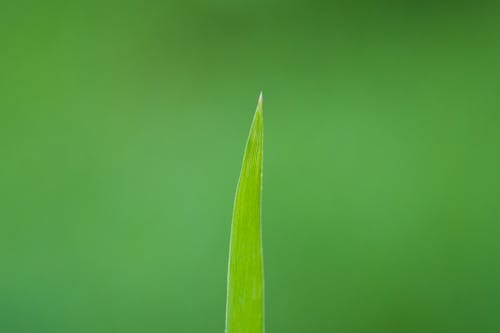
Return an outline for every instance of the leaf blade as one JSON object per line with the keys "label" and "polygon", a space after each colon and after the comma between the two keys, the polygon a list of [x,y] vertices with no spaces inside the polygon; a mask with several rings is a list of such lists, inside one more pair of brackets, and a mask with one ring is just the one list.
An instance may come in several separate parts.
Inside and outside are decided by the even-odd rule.
{"label": "leaf blade", "polygon": [[244,154],[242,166],[235,197],[232,222],[228,270],[226,317],[226,333],[263,333],[263,313],[263,267],[261,225],[262,170],[263,154],[263,128],[262,93],[259,99],[250,130]]}

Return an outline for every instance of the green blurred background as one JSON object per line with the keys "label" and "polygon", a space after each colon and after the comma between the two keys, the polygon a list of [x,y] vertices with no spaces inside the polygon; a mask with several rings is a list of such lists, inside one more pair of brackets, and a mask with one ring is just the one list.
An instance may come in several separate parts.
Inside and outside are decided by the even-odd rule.
{"label": "green blurred background", "polygon": [[193,0],[177,1],[13,1],[0,3],[0,332],[224,332],[227,257],[232,204],[245,141],[260,90],[264,90],[265,144],[263,229],[266,281],[266,327],[268,332],[356,332],[500,333],[500,8],[495,1],[266,1]]}

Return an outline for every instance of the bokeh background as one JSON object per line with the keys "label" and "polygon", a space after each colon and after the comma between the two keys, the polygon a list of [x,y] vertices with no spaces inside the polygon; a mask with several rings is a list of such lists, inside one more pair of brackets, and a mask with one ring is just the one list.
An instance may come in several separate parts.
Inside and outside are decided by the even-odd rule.
{"label": "bokeh background", "polygon": [[500,8],[495,1],[266,1],[192,0],[176,1],[14,1],[0,4],[0,332],[224,332],[227,257],[232,204],[246,137],[259,92],[264,91],[265,140],[263,230],[266,282],[266,328],[268,332],[356,332],[500,333]]}

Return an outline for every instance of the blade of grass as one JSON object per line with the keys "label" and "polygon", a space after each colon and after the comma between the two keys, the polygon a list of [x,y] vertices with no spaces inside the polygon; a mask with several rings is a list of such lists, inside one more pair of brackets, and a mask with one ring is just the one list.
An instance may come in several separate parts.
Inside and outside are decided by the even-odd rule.
{"label": "blade of grass", "polygon": [[262,93],[259,98],[250,130],[246,146],[235,198],[231,230],[227,290],[226,319],[226,333],[262,333],[264,329],[263,307],[263,267],[261,225],[262,164],[263,160],[263,128]]}

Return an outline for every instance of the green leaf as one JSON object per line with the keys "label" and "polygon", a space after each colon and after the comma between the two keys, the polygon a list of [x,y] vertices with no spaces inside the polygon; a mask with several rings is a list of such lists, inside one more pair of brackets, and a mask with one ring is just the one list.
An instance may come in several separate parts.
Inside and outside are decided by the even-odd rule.
{"label": "green leaf", "polygon": [[263,159],[263,126],[262,93],[259,98],[246,146],[235,198],[231,230],[229,257],[226,316],[226,333],[262,333],[264,324],[263,315],[263,266],[261,224],[262,165]]}

